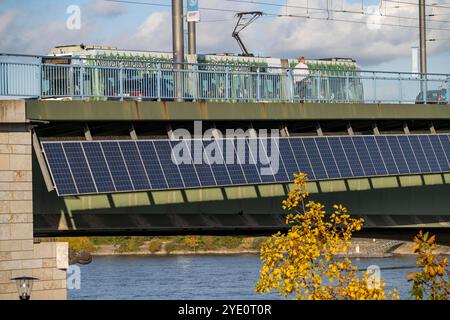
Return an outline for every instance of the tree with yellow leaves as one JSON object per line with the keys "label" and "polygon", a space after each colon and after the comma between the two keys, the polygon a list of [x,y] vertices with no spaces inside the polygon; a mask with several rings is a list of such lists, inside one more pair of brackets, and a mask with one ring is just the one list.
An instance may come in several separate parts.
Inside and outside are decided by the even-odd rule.
{"label": "tree with yellow leaves", "polygon": [[428,298],[430,300],[448,300],[450,295],[450,274],[448,258],[443,258],[438,255],[433,253],[437,248],[434,235],[430,237],[428,232],[424,234],[421,230],[414,239],[415,244],[414,253],[418,253],[417,265],[421,270],[415,273],[408,274],[409,281],[413,283],[411,294],[416,300],[420,300]]}
{"label": "tree with yellow leaves", "polygon": [[294,184],[298,187],[291,191],[283,202],[283,209],[289,212],[286,218],[286,223],[290,228],[287,233],[278,233],[274,235],[264,243],[261,249],[261,258],[262,266],[259,279],[256,285],[256,291],[263,294],[276,291],[285,297],[292,297],[296,299],[343,299],[347,300],[360,299],[380,300],[388,297],[397,298],[397,292],[385,294],[383,281],[378,281],[379,285],[374,285],[373,276],[365,271],[360,278],[357,270],[347,258],[341,259],[336,256],[337,253],[347,251],[353,233],[361,229],[363,224],[363,219],[352,218],[345,207],[338,205],[333,206],[334,212],[327,215],[322,204],[312,201],[305,203],[305,199],[308,195],[306,188],[307,179],[305,174],[300,173],[295,176]]}

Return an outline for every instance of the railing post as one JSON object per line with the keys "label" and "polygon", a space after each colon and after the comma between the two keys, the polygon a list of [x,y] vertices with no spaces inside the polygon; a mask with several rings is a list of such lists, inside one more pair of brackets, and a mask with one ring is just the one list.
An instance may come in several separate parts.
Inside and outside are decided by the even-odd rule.
{"label": "railing post", "polygon": [[372,79],[373,81],[373,86],[374,98],[373,102],[376,103],[377,103],[377,93],[376,80],[376,76],[374,71],[373,73]]}
{"label": "railing post", "polygon": [[197,96],[198,98],[197,91],[197,83],[196,78],[197,80],[198,66],[196,65],[192,65],[192,69],[191,69],[192,74],[191,78],[192,80],[192,95],[194,103],[196,100],[197,102]]}
{"label": "railing post", "polygon": [[261,90],[260,85],[261,81],[260,76],[260,69],[258,66],[257,71],[257,97],[256,97],[258,102],[260,101],[261,97]]}
{"label": "railing post", "polygon": [[399,73],[398,76],[399,93],[399,104],[401,104],[403,100],[402,83],[401,73]]}
{"label": "railing post", "polygon": [[319,72],[317,75],[317,102],[320,102],[321,100],[321,75]]}
{"label": "railing post", "polygon": [[80,95],[81,99],[84,99],[84,69],[84,65],[82,61],[80,61],[80,82]]}
{"label": "railing post", "polygon": [[160,101],[161,101],[161,82],[162,74],[161,67],[161,63],[157,63],[157,78],[156,76],[157,84],[157,100]]}
{"label": "railing post", "polygon": [[348,72],[346,72],[345,85],[345,96],[346,102],[349,102],[349,77]]}
{"label": "railing post", "polygon": [[120,65],[119,76],[119,92],[120,100],[123,101],[123,64],[121,61]]}
{"label": "railing post", "polygon": [[41,99],[42,99],[43,95],[43,78],[44,74],[43,69],[44,68],[43,59],[41,56],[39,59],[39,82],[38,87],[39,87],[38,91],[39,95],[38,98]]}
{"label": "railing post", "polygon": [[427,94],[428,88],[427,75],[425,74],[421,74],[422,82],[422,89],[424,100],[424,104],[427,104]]}
{"label": "railing post", "polygon": [[226,101],[229,101],[231,99],[230,88],[232,87],[230,81],[229,65],[228,67],[227,65],[225,68],[225,88],[226,92],[225,95]]}

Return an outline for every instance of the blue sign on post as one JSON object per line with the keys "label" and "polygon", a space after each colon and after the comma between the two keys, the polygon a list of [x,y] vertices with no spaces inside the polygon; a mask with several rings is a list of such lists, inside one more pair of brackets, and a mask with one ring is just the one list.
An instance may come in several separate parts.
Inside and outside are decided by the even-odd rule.
{"label": "blue sign on post", "polygon": [[187,21],[190,22],[199,22],[200,20],[200,16],[198,0],[187,0]]}

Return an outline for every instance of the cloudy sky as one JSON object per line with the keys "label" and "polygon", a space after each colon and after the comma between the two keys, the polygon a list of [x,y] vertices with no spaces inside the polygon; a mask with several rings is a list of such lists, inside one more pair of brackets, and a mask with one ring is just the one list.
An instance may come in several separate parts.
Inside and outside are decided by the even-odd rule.
{"label": "cloudy sky", "polygon": [[[418,45],[418,8],[415,0],[309,0],[200,0],[202,22],[198,25],[198,51],[203,53],[222,52],[239,52],[239,47],[231,35],[235,23],[234,16],[237,11],[262,11],[266,14],[241,34],[249,50],[259,55],[290,58],[302,55],[311,58],[340,57],[353,57],[365,69],[411,71],[411,47]],[[131,0],[127,3],[101,0],[0,0],[0,52],[40,54],[46,54],[53,46],[67,44],[102,44],[127,49],[137,49],[157,51],[171,51],[171,35],[170,0]],[[429,72],[450,73],[450,0],[431,0],[426,3],[440,3],[440,6],[427,6],[427,13],[436,15],[429,18],[427,35],[429,39],[439,39],[428,43],[429,61]],[[73,12],[67,11],[77,5],[81,13],[81,24],[79,29],[67,28],[67,22]]]}

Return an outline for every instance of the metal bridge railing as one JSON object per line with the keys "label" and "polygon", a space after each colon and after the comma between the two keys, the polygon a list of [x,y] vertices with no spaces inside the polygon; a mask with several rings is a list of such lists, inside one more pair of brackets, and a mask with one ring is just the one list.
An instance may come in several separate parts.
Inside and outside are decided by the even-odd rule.
{"label": "metal bridge railing", "polygon": [[198,64],[184,64],[178,69],[173,62],[163,61],[112,59],[0,55],[0,98],[59,98],[109,100],[173,100],[180,98],[189,101],[263,102],[300,102],[343,103],[419,103],[450,104],[450,74],[420,74],[397,72],[383,72],[354,69],[308,69],[309,75],[298,75],[295,69],[289,68],[244,65]]}

